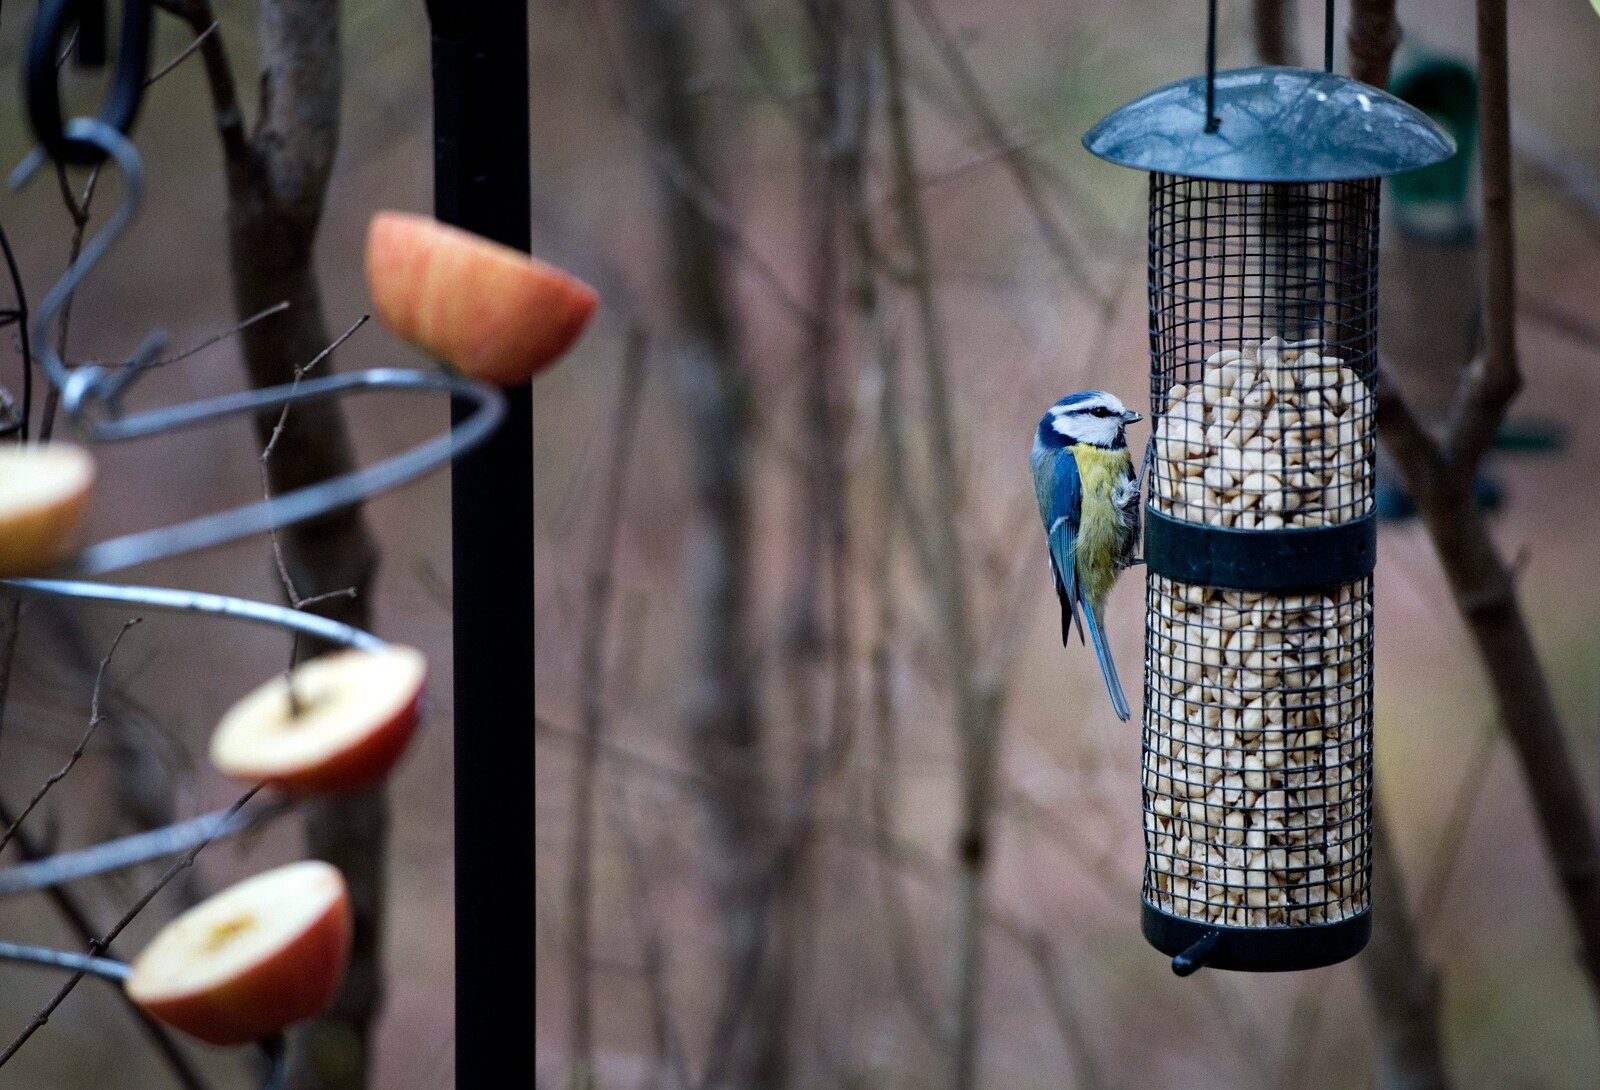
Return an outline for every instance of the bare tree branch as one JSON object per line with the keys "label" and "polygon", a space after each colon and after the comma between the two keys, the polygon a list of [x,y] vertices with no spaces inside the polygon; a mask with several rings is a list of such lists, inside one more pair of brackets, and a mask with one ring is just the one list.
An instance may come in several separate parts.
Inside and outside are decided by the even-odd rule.
{"label": "bare tree branch", "polygon": [[1510,132],[1507,3],[1503,0],[1481,0],[1477,5],[1478,65],[1483,217],[1482,240],[1484,331],[1482,354],[1468,369],[1450,420],[1444,449],[1447,462],[1456,474],[1469,478],[1492,441],[1509,404],[1523,385],[1518,363],[1515,324],[1517,298],[1514,253],[1513,189]]}
{"label": "bare tree branch", "polygon": [[160,68],[146,78],[144,86],[147,88],[157,82],[179,66],[182,62],[202,48],[205,42],[219,27],[220,23],[215,20],[201,32],[192,42]]}
{"label": "bare tree branch", "polygon": [[1084,259],[1061,227],[1052,209],[1045,203],[1034,174],[1032,160],[1016,142],[988,97],[961,48],[928,0],[913,0],[912,7],[954,79],[959,93],[977,120],[987,147],[1000,155],[1024,203],[1038,226],[1047,248],[1066,276],[1104,307],[1110,302],[1090,276]]}
{"label": "bare tree branch", "polygon": [[1396,0],[1352,0],[1347,35],[1351,74],[1357,79],[1381,89],[1388,87],[1392,58],[1401,38],[1401,29],[1396,16]]}
{"label": "bare tree branch", "polygon": [[[338,144],[341,71],[338,0],[263,0],[260,10],[260,83],[256,126],[248,133],[221,31],[205,32],[216,20],[209,0],[161,0],[163,6],[185,20],[198,36],[224,162],[232,287],[246,369],[255,387],[289,383],[301,361],[313,359],[331,343],[311,253]],[[306,812],[307,851],[340,867],[350,886],[356,926],[350,970],[330,1010],[291,1036],[288,1084],[296,1090],[354,1090],[367,1084],[370,1030],[382,1001],[381,945],[388,817],[387,792],[381,787],[316,801]],[[377,549],[360,509],[350,508],[289,528],[280,536],[290,581],[319,614],[370,628],[369,589],[377,568]],[[300,404],[281,430],[282,453],[269,464],[270,490],[277,495],[346,472],[356,464],[341,410],[333,402]],[[281,301],[290,304],[285,318],[249,325],[245,318]],[[274,421],[265,415],[255,422],[262,445],[273,441]]]}
{"label": "bare tree branch", "polygon": [[1372,862],[1373,900],[1380,908],[1373,913],[1372,942],[1357,960],[1373,1011],[1372,1025],[1379,1044],[1380,1066],[1377,1085],[1386,1090],[1445,1090],[1450,1084],[1441,1041],[1439,980],[1422,955],[1406,897],[1402,872],[1395,855],[1384,809],[1375,803],[1372,824]]}
{"label": "bare tree branch", "polygon": [[[724,136],[721,116],[705,109],[692,92],[697,52],[684,7],[666,0],[629,0],[624,5],[633,61],[647,91],[640,95],[640,121],[652,150],[673,284],[673,318],[668,350],[693,442],[697,566],[691,575],[696,621],[687,723],[691,749],[710,782],[704,796],[715,856],[710,875],[711,891],[720,911],[725,945],[724,998],[703,1083],[710,1088],[783,1085],[787,1066],[787,1026],[783,1020],[785,982],[765,970],[771,928],[769,879],[775,826],[752,652],[749,579],[750,503],[748,478],[749,379],[741,358],[728,266],[728,238],[685,177],[716,195]],[[747,996],[737,1007],[726,999]]]}
{"label": "bare tree branch", "polygon": [[[92,939],[88,944],[88,953],[92,958],[101,956],[134,919],[177,875],[191,866],[200,853],[211,841],[208,839],[198,844],[168,868],[157,881],[144,892],[103,936]],[[0,1067],[4,1066],[49,1019],[54,1012],[88,972],[87,966],[80,966],[60,987],[56,993],[39,1009],[24,1028],[0,1054]],[[237,812],[259,791],[259,786],[249,790],[230,808],[229,816]]]}
{"label": "bare tree branch", "polygon": [[1266,65],[1292,65],[1296,63],[1293,45],[1294,7],[1286,0],[1253,0],[1252,7],[1253,40],[1255,53],[1259,63]]}
{"label": "bare tree branch", "polygon": [[1600,841],[1583,784],[1570,753],[1553,694],[1516,595],[1513,573],[1498,552],[1472,490],[1472,476],[1520,383],[1516,360],[1508,89],[1506,0],[1479,0],[1478,35],[1485,224],[1487,339],[1484,357],[1475,363],[1462,384],[1446,439],[1437,443],[1426,432],[1387,376],[1380,386],[1378,408],[1379,433],[1416,501],[1491,686],[1500,722],[1517,755],[1549,855],[1580,940],[1582,964],[1592,990],[1600,995]]}
{"label": "bare tree branch", "polygon": [[9,844],[27,818],[53,788],[71,772],[86,751],[88,744],[105,720],[101,712],[101,698],[106,670],[127,632],[141,622],[143,618],[133,618],[125,622],[114,639],[110,648],[100,662],[91,699],[91,708],[88,726],[64,765],[45,780],[19,813],[0,834],[0,852]]}
{"label": "bare tree branch", "polygon": [[958,522],[962,506],[962,488],[955,453],[955,427],[949,388],[945,338],[935,300],[931,248],[921,207],[894,0],[876,0],[876,17],[885,81],[887,125],[891,148],[892,178],[897,191],[900,230],[909,254],[913,293],[920,327],[928,404],[933,501],[934,587],[949,670],[955,689],[961,801],[955,848],[959,864],[956,954],[954,977],[955,1008],[949,1085],[958,1090],[974,1086],[978,1077],[986,895],[999,698],[980,686],[975,674],[975,653],[966,575]]}
{"label": "bare tree branch", "polygon": [[586,582],[579,671],[582,740],[572,781],[571,840],[569,851],[568,904],[571,932],[570,1062],[574,1080],[592,1080],[594,1063],[592,979],[586,968],[592,954],[594,793],[599,755],[605,727],[605,658],[625,495],[642,394],[646,341],[638,328],[631,330],[623,356],[617,404],[610,423],[611,450],[598,494],[599,525]]}

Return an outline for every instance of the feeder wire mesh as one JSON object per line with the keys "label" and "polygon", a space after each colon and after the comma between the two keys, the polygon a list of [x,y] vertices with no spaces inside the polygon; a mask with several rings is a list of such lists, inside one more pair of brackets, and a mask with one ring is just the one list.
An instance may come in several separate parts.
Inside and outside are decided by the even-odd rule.
{"label": "feeder wire mesh", "polygon": [[[1184,922],[1289,938],[1325,924],[1364,927],[1370,900],[1372,753],[1372,600],[1370,530],[1373,503],[1378,181],[1282,183],[1219,181],[1156,173],[1150,179],[1151,404],[1156,421],[1151,464],[1150,523],[1142,782],[1146,853],[1143,896],[1160,937],[1182,950],[1194,932],[1163,933]],[[1358,950],[1366,934],[1346,931],[1340,941],[1252,952],[1246,941],[1208,954],[1214,963],[1237,968],[1289,968],[1328,963]]]}
{"label": "feeder wire mesh", "polygon": [[1151,476],[1155,510],[1192,522],[1241,529],[1313,528],[1349,522],[1371,511],[1377,284],[1377,180],[1293,185],[1210,181],[1156,174],[1150,186],[1150,294],[1153,410],[1162,418]]}

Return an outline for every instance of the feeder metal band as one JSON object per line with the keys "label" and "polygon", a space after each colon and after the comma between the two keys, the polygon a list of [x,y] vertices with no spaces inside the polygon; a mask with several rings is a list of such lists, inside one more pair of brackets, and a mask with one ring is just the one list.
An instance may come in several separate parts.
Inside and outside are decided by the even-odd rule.
{"label": "feeder metal band", "polygon": [[1174,519],[1147,504],[1145,511],[1144,557],[1151,572],[1187,583],[1243,590],[1290,591],[1351,582],[1373,573],[1376,560],[1376,515],[1328,527],[1268,531],[1210,526]]}

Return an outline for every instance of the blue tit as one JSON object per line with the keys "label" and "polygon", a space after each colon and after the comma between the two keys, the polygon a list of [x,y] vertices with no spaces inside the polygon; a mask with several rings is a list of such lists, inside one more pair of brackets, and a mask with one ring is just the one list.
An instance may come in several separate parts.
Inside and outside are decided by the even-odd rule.
{"label": "blue tit", "polygon": [[1090,390],[1066,396],[1051,406],[1038,425],[1030,460],[1038,507],[1046,530],[1053,580],[1061,605],[1063,642],[1067,644],[1073,622],[1081,612],[1080,631],[1087,629],[1116,714],[1124,722],[1132,716],[1104,632],[1104,605],[1120,572],[1133,563],[1141,522],[1139,487],[1126,441],[1125,426],[1142,418],[1109,392]]}

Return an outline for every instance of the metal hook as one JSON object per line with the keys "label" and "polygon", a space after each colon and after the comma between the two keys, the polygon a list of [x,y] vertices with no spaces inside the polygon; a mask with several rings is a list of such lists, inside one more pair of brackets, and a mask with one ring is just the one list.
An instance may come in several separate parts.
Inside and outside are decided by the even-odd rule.
{"label": "metal hook", "polygon": [[[103,145],[73,132],[71,124],[64,125],[61,112],[58,59],[70,26],[79,26],[78,63],[97,67],[105,58],[105,0],[42,0],[32,27],[25,59],[25,93],[30,123],[43,151],[58,162],[91,165],[101,162],[106,153]],[[124,0],[121,24],[122,39],[107,96],[97,120],[119,132],[128,133],[136,117],[147,77],[152,15],[151,0]]]}
{"label": "metal hook", "polygon": [[[386,390],[445,394],[469,403],[472,412],[449,432],[383,461],[292,492],[164,528],[128,535],[89,547],[66,566],[70,573],[90,576],[217,545],[281,527],[357,503],[443,465],[488,437],[504,417],[504,399],[497,389],[449,373],[383,368],[322,377],[124,415],[122,397],[159,357],[166,345],[165,333],[153,330],[128,360],[114,369],[96,363],[72,368],[57,354],[50,331],[61,309],[134,218],[143,196],[142,162],[132,143],[117,128],[97,119],[75,119],[66,126],[67,135],[100,148],[122,173],[122,199],[107,222],[83,247],[81,253],[36,308],[31,331],[47,376],[62,393],[62,406],[78,433],[91,442],[110,442],[150,436],[242,415],[365,391]],[[12,173],[12,186],[25,184],[40,162],[35,156]]]}
{"label": "metal hook", "polygon": [[[77,417],[87,399],[112,400],[127,388],[128,381],[108,380],[108,370],[96,364],[70,369],[57,351],[50,331],[58,315],[89,273],[131,223],[142,202],[145,182],[141,159],[133,145],[118,129],[100,119],[75,118],[65,126],[67,137],[99,149],[101,159],[111,157],[121,173],[121,199],[106,224],[83,245],[78,256],[40,302],[32,317],[32,337],[39,347],[38,358],[51,382],[62,392],[62,406],[69,416]],[[157,358],[167,343],[164,331],[151,332],[125,365],[137,374]],[[33,153],[11,173],[7,183],[12,190],[26,185],[44,163],[43,157]],[[109,381],[117,382],[109,394],[103,393]]]}

